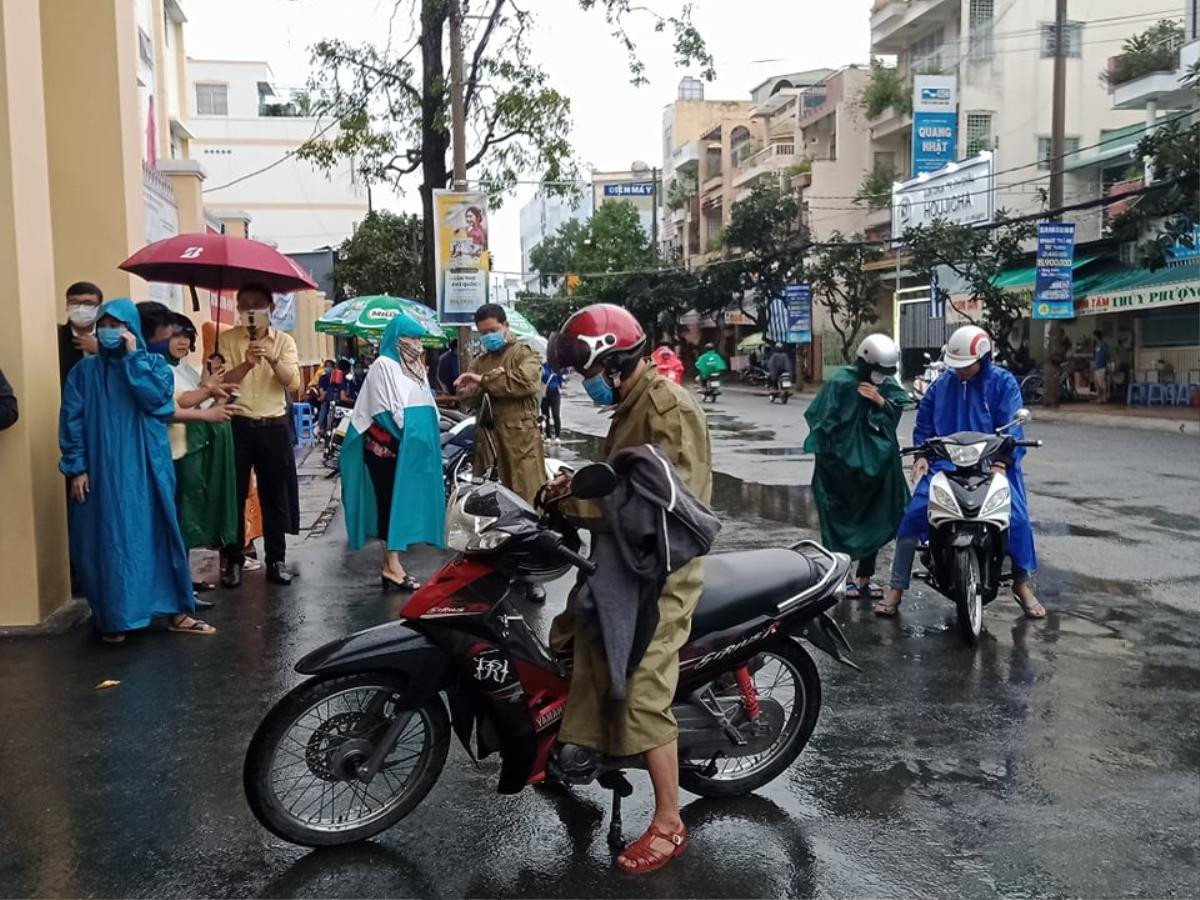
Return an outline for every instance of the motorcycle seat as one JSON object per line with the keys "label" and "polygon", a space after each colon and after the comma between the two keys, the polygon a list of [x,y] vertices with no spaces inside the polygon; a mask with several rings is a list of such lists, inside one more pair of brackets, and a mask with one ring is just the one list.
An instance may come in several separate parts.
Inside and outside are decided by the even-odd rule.
{"label": "motorcycle seat", "polygon": [[780,548],[769,548],[709,555],[703,558],[704,588],[692,619],[692,637],[723,630],[760,616],[773,615],[778,604],[810,587],[820,579],[823,573],[804,556],[792,550]]}

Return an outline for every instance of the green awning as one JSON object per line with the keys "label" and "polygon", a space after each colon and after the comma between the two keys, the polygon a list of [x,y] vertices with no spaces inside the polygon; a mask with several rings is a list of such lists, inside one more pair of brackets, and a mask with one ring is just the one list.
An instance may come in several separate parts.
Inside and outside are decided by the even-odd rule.
{"label": "green awning", "polygon": [[1183,264],[1166,266],[1154,271],[1141,268],[1107,267],[1082,277],[1074,285],[1076,315],[1126,311],[1169,305],[1200,299],[1200,262],[1193,261]]}

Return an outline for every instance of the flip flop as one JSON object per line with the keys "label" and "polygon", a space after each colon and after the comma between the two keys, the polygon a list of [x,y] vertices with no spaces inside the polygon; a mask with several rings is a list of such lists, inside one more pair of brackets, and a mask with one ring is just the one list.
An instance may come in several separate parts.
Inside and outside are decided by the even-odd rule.
{"label": "flip flop", "polygon": [[123,643],[127,636],[122,632],[117,632],[115,633],[105,633],[100,635],[101,640],[106,643],[115,644]]}
{"label": "flip flop", "polygon": [[[885,594],[884,587],[872,582],[864,587],[854,584],[855,593],[854,596],[863,599],[879,600],[884,598]],[[848,590],[847,597],[851,596]]]}
{"label": "flip flop", "polygon": [[[177,623],[176,619],[170,619],[168,626],[168,630],[175,633],[199,635],[208,636],[216,633],[216,629],[212,626],[202,620],[190,616],[184,615],[181,621]],[[190,620],[192,624],[184,626],[182,622]]]}
{"label": "flip flop", "polygon": [[1019,595],[1014,594],[1014,598],[1024,613],[1025,618],[1033,620],[1040,620],[1046,618],[1047,612],[1044,606],[1034,597],[1032,603],[1027,604],[1021,599]]}
{"label": "flip flop", "polygon": [[898,614],[898,610],[902,602],[902,597],[901,601],[894,604],[889,604],[885,598],[874,604],[871,610],[877,615],[887,617],[894,617]]}
{"label": "flip flop", "polygon": [[[687,846],[687,832],[686,827],[677,834],[669,834],[651,825],[641,837],[627,847],[618,857],[617,866],[622,872],[633,874],[642,874],[656,871],[673,859],[683,854]],[[672,846],[670,852],[665,852],[652,846],[655,840],[666,842]]]}
{"label": "flip flop", "polygon": [[194,582],[192,584],[193,591],[196,593],[208,592],[216,590],[217,586],[215,583],[203,582]]}

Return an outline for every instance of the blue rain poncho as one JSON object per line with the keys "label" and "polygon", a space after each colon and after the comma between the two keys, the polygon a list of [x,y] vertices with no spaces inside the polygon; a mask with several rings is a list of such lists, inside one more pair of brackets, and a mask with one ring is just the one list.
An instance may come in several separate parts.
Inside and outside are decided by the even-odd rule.
{"label": "blue rain poncho", "polygon": [[[934,436],[943,436],[962,431],[990,433],[1010,422],[1023,404],[1019,385],[1011,373],[993,363],[989,356],[984,358],[980,372],[965,381],[952,371],[946,371],[931,385],[920,404],[913,432],[913,444],[917,445]],[[1006,474],[1010,484],[1011,508],[1009,553],[1015,565],[1032,573],[1036,568],[1036,556],[1021,463],[1025,450],[1016,447],[1012,463]],[[928,499],[930,478],[935,472],[954,468],[947,460],[936,460],[915,490],[897,534],[898,538],[914,536],[924,539],[928,531]],[[1023,439],[1023,428],[1016,426],[1008,432],[1018,440]]]}
{"label": "blue rain poncho", "polygon": [[140,316],[132,301],[117,298],[102,305],[98,314],[118,319],[137,336],[137,350],[106,350],[85,357],[71,369],[64,386],[59,429],[60,469],[68,478],[87,473],[90,489],[83,504],[69,500],[70,553],[74,569],[101,633],[117,633],[147,626],[152,617],[191,614],[194,608],[188,559],[179,528],[175,503],[175,475],[166,427],[174,411],[174,377],[162,356],[148,352],[141,337]]}
{"label": "blue rain poncho", "polygon": [[[402,551],[417,543],[443,547],[445,503],[439,420],[433,394],[428,384],[420,382],[404,371],[397,345],[401,337],[423,337],[426,329],[408,315],[399,312],[390,322],[381,339],[380,356],[370,368],[350,418],[350,424],[340,455],[343,503],[349,545],[356,550],[372,538],[385,538],[388,551]],[[379,534],[379,509],[371,478],[364,461],[364,435],[374,424],[399,441],[387,536]]]}

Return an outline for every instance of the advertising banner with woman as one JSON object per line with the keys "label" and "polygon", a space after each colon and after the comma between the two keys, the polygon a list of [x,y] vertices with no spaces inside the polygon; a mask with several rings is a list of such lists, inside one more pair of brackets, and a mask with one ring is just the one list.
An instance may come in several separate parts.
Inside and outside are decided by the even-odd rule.
{"label": "advertising banner with woman", "polygon": [[490,266],[486,217],[487,197],[484,193],[434,190],[435,241],[435,260],[437,271],[437,301],[438,321],[442,324],[464,325],[472,324],[475,310],[488,300],[488,270]]}

